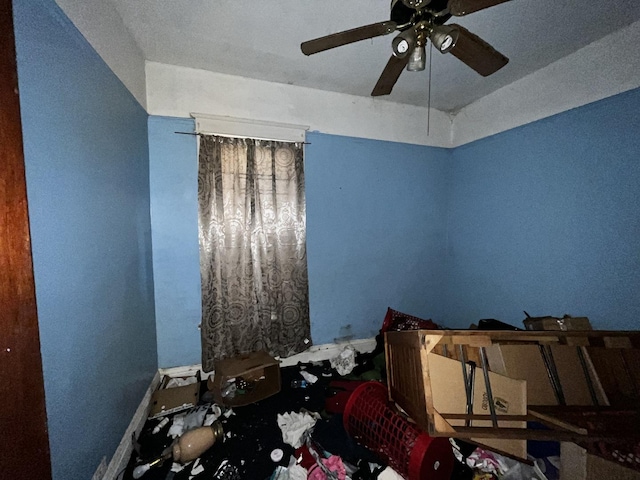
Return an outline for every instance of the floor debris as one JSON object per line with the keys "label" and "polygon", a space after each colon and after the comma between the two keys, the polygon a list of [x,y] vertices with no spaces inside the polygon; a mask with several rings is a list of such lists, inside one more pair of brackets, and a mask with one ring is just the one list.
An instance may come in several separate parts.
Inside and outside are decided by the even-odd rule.
{"label": "floor debris", "polygon": [[[335,390],[329,388],[329,382],[341,379],[341,375],[327,361],[281,368],[282,388],[278,394],[245,406],[231,408],[213,403],[201,403],[188,410],[148,420],[139,437],[140,455],[134,452],[122,478],[126,480],[133,478],[133,470],[156,460],[179,439],[190,431],[220,421],[225,437],[203,453],[196,462],[187,462],[187,466],[169,460],[137,472],[142,480],[192,479],[239,480],[254,479],[258,480],[279,479],[301,480],[307,478],[347,478],[347,470],[343,461],[346,456],[353,469],[349,478],[372,478],[370,462],[381,462],[375,455],[355,443],[344,431],[340,414],[332,414],[325,411],[326,397],[335,395]],[[317,430],[314,441],[322,468],[310,454],[306,454],[308,464],[301,463],[304,455],[299,451],[306,448],[305,442]],[[305,388],[291,388],[292,379],[306,382]],[[201,381],[201,398],[207,399],[207,381]],[[381,472],[387,466],[380,463],[372,463]],[[356,476],[360,469],[369,476]],[[309,471],[312,467],[317,473],[311,477]],[[356,363],[354,352],[353,367]]]}
{"label": "floor debris", "polygon": [[[334,361],[316,362],[280,368],[281,388],[279,393],[247,405],[231,408],[213,402],[205,380],[200,382],[200,402],[190,409],[147,420],[136,442],[139,447],[132,454],[121,480],[140,478],[144,480],[344,480],[396,480],[404,478],[385,463],[384,456],[365,448],[345,430],[343,414],[353,391],[372,378],[384,381],[385,372],[384,355],[380,349],[364,356],[347,347]],[[201,429],[207,429],[216,424],[220,425],[219,437],[213,442],[202,444],[194,457],[175,457],[172,450],[178,443]],[[473,448],[455,447],[459,458],[450,479],[471,480],[474,474]],[[380,422],[380,428],[387,428],[384,417]],[[511,472],[520,467],[514,465]]]}

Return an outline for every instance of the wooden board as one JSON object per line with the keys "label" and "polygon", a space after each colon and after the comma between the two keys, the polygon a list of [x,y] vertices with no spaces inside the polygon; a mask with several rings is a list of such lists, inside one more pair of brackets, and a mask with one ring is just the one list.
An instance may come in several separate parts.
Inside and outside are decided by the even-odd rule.
{"label": "wooden board", "polygon": [[45,480],[51,478],[51,471],[41,356],[30,238],[17,75],[14,30],[11,0],[0,0],[0,130],[0,340],[0,397],[2,404],[0,420],[0,474],[3,478],[15,480],[35,478]]}

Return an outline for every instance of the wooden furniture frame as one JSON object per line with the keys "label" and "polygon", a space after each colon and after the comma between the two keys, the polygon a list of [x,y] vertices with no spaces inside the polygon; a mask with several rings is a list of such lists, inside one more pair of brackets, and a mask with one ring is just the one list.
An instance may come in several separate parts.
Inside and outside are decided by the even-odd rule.
{"label": "wooden furniture frame", "polygon": [[[385,337],[389,398],[397,403],[414,421],[431,435],[458,438],[493,438],[568,441],[574,442],[628,438],[640,438],[640,404],[622,411],[611,407],[590,406],[577,408],[563,405],[538,407],[529,405],[526,415],[496,415],[489,377],[485,348],[494,345],[538,345],[542,349],[552,345],[563,345],[588,348],[599,347],[614,353],[620,349],[640,349],[640,332],[620,331],[489,331],[467,330],[417,330],[402,332],[386,332]],[[434,408],[429,369],[429,355],[442,355],[457,359],[461,361],[460,375],[464,377],[467,397],[470,389],[467,377],[467,359],[474,360],[482,371],[491,410],[490,415],[479,415],[469,411],[453,414],[441,413]],[[600,417],[621,418],[621,414],[628,419],[629,428],[621,428],[620,422],[612,422],[611,428],[607,427],[607,422],[600,422],[595,429],[593,422],[584,419]],[[521,422],[535,421],[546,426],[545,430],[512,427],[514,421]],[[452,425],[453,420],[465,420],[464,426]],[[550,368],[550,381],[559,381],[554,378]],[[504,422],[511,422],[509,427],[504,427]]]}

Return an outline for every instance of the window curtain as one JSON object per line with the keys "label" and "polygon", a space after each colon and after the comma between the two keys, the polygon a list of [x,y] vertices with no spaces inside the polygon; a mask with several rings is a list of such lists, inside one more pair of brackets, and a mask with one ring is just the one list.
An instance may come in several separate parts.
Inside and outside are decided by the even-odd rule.
{"label": "window curtain", "polygon": [[264,349],[273,355],[288,356],[299,352],[310,346],[310,332],[306,251],[306,223],[303,151],[302,144],[200,135],[198,185],[199,209],[199,240],[202,289],[202,364],[205,371],[213,370],[213,360]]}

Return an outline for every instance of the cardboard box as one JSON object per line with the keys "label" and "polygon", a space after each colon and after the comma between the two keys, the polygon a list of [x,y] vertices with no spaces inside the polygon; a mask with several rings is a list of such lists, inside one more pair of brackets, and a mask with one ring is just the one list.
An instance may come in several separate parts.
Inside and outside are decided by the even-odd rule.
{"label": "cardboard box", "polygon": [[[463,377],[461,373],[461,365],[458,361],[432,353],[427,356],[430,382],[430,392],[435,410],[442,414],[457,413],[466,413],[466,397]],[[509,378],[489,371],[489,377],[497,415],[525,415],[527,411],[527,389],[524,381]],[[473,438],[472,441],[493,450],[523,459],[527,459],[526,440],[522,440],[487,438]],[[474,414],[489,415],[489,408],[484,380],[481,369],[477,368],[474,381],[474,395],[473,410]],[[501,422],[501,427],[525,428],[526,422]],[[491,421],[474,421],[472,426],[491,426]],[[464,425],[464,420],[448,420],[451,425]]]}
{"label": "cardboard box", "polygon": [[522,321],[526,330],[559,330],[563,331],[574,330],[580,331],[587,330],[592,330],[588,317],[573,317],[566,315],[561,318],[548,316],[542,317],[529,317]]}
{"label": "cardboard box", "polygon": [[151,405],[149,414],[149,418],[155,418],[190,408],[196,405],[199,401],[200,385],[200,373],[196,377],[196,382],[188,385],[166,388],[167,384],[172,378],[166,375],[158,389],[153,394],[151,400]]}
{"label": "cardboard box", "polygon": [[[260,351],[248,354],[241,355],[214,362],[214,375],[209,377],[208,388],[212,393],[216,403],[227,406],[241,406],[253,403],[273,395],[280,391],[281,385],[279,361],[275,359],[266,352]],[[223,396],[223,391],[227,385],[234,382],[237,378],[242,378],[252,386],[241,394],[238,390],[233,396]]]}
{"label": "cardboard box", "polygon": [[573,443],[563,442],[561,445],[561,457],[560,480],[640,480],[640,472],[633,470],[622,465],[588,453],[585,449]]}
{"label": "cardboard box", "polygon": [[[529,405],[558,405],[540,350],[537,345],[493,345],[486,348],[488,362],[492,371],[510,378],[525,380],[527,384],[527,400]],[[577,347],[571,346],[550,346],[551,350],[567,405],[593,405],[587,381],[579,359]],[[588,355],[585,352],[585,361],[600,405],[608,405],[608,399]]]}

